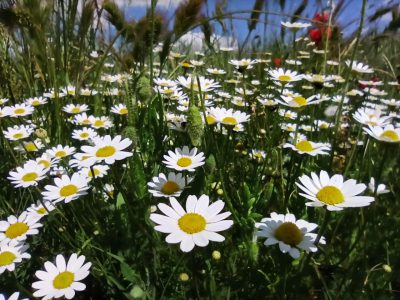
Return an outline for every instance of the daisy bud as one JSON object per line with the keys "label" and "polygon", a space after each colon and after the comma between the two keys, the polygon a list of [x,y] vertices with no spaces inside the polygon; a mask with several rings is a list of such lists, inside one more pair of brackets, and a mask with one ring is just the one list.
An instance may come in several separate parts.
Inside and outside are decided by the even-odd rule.
{"label": "daisy bud", "polygon": [[223,190],[222,189],[218,189],[217,192],[218,195],[221,196],[224,194]]}
{"label": "daisy bud", "polygon": [[382,266],[384,271],[388,273],[391,273],[392,271],[392,269],[389,265],[385,264]]}
{"label": "daisy bud", "polygon": [[187,120],[188,121],[187,130],[193,146],[200,146],[201,144],[201,140],[203,136],[204,132],[204,127],[202,119],[200,112],[198,108],[192,105],[189,109]]}
{"label": "daisy bud", "polygon": [[212,258],[215,260],[220,260],[221,258],[221,253],[219,251],[215,250],[212,252]]}
{"label": "daisy bud", "polygon": [[48,134],[47,136],[47,132],[46,130],[42,128],[39,128],[35,130],[35,135],[39,138],[43,139],[47,138]]}
{"label": "daisy bud", "polygon": [[143,291],[139,286],[135,285],[131,290],[129,294],[131,297],[135,299],[142,298],[142,297],[144,293]]}
{"label": "daisy bud", "polygon": [[181,273],[179,276],[179,280],[183,282],[185,282],[189,280],[190,279],[188,274],[186,273]]}

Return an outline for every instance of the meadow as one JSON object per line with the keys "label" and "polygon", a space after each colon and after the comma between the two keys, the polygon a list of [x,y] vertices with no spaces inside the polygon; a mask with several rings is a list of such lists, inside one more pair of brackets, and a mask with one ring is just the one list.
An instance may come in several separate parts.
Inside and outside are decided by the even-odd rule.
{"label": "meadow", "polygon": [[[400,295],[399,191],[400,157],[399,89],[400,83],[399,37],[400,17],[398,4],[382,8],[367,18],[368,0],[363,0],[353,32],[345,38],[336,18],[345,1],[329,1],[327,8],[311,16],[306,15],[307,1],[297,1],[291,14],[267,10],[264,1],[254,1],[254,7],[247,12],[247,35],[239,41],[229,34],[229,25],[238,15],[227,11],[218,0],[213,15],[204,15],[205,0],[187,0],[177,6],[171,22],[158,8],[156,0],[150,1],[146,15],[138,21],[128,20],[122,8],[112,1],[78,0],[0,1],[0,299],[388,299],[398,299]],[[280,16],[279,35],[267,43],[253,32],[267,15]],[[385,30],[365,32],[366,22],[392,11],[392,20]]]}

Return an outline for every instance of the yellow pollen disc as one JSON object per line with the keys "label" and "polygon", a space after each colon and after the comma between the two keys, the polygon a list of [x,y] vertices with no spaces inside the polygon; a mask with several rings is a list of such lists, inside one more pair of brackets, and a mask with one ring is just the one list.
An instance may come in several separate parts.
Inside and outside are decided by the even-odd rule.
{"label": "yellow pollen disc", "polygon": [[198,90],[199,88],[198,84],[194,83],[193,83],[191,87],[193,90]]}
{"label": "yellow pollen disc", "polygon": [[36,100],[35,100],[31,102],[32,107],[33,106],[37,106],[41,104],[40,101]]}
{"label": "yellow pollen disc", "polygon": [[332,205],[339,204],[344,202],[344,196],[342,192],[336,187],[332,186],[325,186],[318,192],[316,196],[318,200],[328,205]]}
{"label": "yellow pollen disc", "polygon": [[319,75],[315,75],[312,77],[312,81],[314,82],[318,82],[320,83],[324,82],[324,80],[323,76]]}
{"label": "yellow pollen disc", "polygon": [[293,223],[289,222],[284,222],[275,230],[274,235],[277,240],[281,241],[286,244],[291,246],[295,246],[299,244],[303,240],[303,236],[300,229]]}
{"label": "yellow pollen disc", "polygon": [[188,157],[182,157],[178,159],[177,164],[178,166],[183,167],[187,167],[191,165],[192,163],[192,159]]}
{"label": "yellow pollen disc", "polygon": [[25,113],[25,109],[21,108],[16,109],[14,110],[14,114],[21,114]]}
{"label": "yellow pollen disc", "polygon": [[41,214],[41,215],[46,213],[47,212],[45,208],[43,207],[38,209],[37,208],[36,213]]}
{"label": "yellow pollen disc", "polygon": [[291,76],[287,75],[280,75],[278,78],[279,81],[287,82],[291,80],[292,79]]}
{"label": "yellow pollen disc", "polygon": [[53,287],[60,290],[63,289],[70,287],[71,285],[74,281],[74,277],[75,277],[73,273],[68,271],[63,271],[65,272],[60,273],[54,278],[53,283]]}
{"label": "yellow pollen disc", "polygon": [[170,94],[174,92],[174,90],[172,89],[168,89],[164,90],[165,95],[166,94]]}
{"label": "yellow pollen disc", "polygon": [[61,150],[62,151],[58,151],[55,153],[55,157],[60,157],[58,158],[65,157],[67,155],[66,152]]}
{"label": "yellow pollen disc", "polygon": [[307,105],[307,99],[301,96],[296,96],[298,97],[294,97],[293,100],[298,106],[302,106]]}
{"label": "yellow pollen disc", "polygon": [[179,186],[176,182],[172,181],[168,181],[162,186],[161,191],[161,192],[167,195],[171,195],[181,190]]}
{"label": "yellow pollen disc", "polygon": [[24,145],[24,146],[26,150],[26,151],[31,152],[37,151],[38,150],[35,144],[33,143],[28,143]]}
{"label": "yellow pollen disc", "polygon": [[34,172],[29,172],[31,173],[26,173],[21,179],[23,180],[21,181],[28,182],[33,181],[37,179],[38,178],[38,174]]}
{"label": "yellow pollen disc", "polygon": [[81,161],[83,161],[91,157],[89,156],[82,156],[81,159]]}
{"label": "yellow pollen disc", "polygon": [[238,124],[237,120],[233,117],[225,117],[222,121],[223,124],[228,125],[236,125]]}
{"label": "yellow pollen disc", "polygon": [[93,173],[92,172],[92,170],[89,170],[87,175],[89,176],[87,177],[93,177],[93,175],[94,172],[94,174],[95,177],[99,175],[100,173],[101,172],[97,169],[93,168],[93,169]]}
{"label": "yellow pollen disc", "polygon": [[123,108],[121,109],[120,109],[119,113],[122,115],[128,114],[128,109],[127,108]]}
{"label": "yellow pollen disc", "polygon": [[184,215],[178,220],[178,224],[181,230],[188,234],[194,234],[200,232],[204,230],[206,226],[206,221],[203,216],[200,215],[196,213],[188,213]]}
{"label": "yellow pollen disc", "polygon": [[308,141],[304,140],[299,142],[298,142],[295,147],[299,150],[305,152],[311,152],[313,149],[312,144]]}
{"label": "yellow pollen disc", "polygon": [[96,120],[93,125],[98,127],[103,126],[104,126],[104,121],[100,120]]}
{"label": "yellow pollen disc", "polygon": [[0,267],[6,266],[11,264],[16,259],[16,255],[13,253],[9,251],[5,251],[5,252],[0,253]]}
{"label": "yellow pollen disc", "polygon": [[216,123],[216,118],[214,116],[210,115],[209,115],[207,116],[206,117],[207,123],[208,125],[212,125]]}
{"label": "yellow pollen disc", "polygon": [[10,225],[6,231],[5,232],[6,237],[10,239],[14,239],[24,234],[28,231],[29,227],[28,225],[22,222],[17,222],[15,223]]}
{"label": "yellow pollen disc", "polygon": [[328,128],[328,124],[324,123],[323,122],[320,126],[321,129],[327,129]]}
{"label": "yellow pollen disc", "polygon": [[374,126],[378,125],[376,121],[371,121],[373,120],[369,121],[368,120],[367,124],[373,126]]}
{"label": "yellow pollen disc", "polygon": [[87,125],[91,123],[89,119],[85,119],[84,121],[83,119],[81,123],[85,125]]}
{"label": "yellow pollen disc", "polygon": [[21,139],[23,136],[23,134],[21,133],[17,133],[13,135],[13,138],[17,139]]}
{"label": "yellow pollen disc", "polygon": [[84,132],[80,134],[80,137],[83,138],[88,138],[89,137],[89,133],[85,132]]}
{"label": "yellow pollen disc", "polygon": [[80,112],[81,111],[80,107],[75,107],[73,108],[72,108],[71,112],[75,114]]}
{"label": "yellow pollen disc", "polygon": [[104,146],[106,147],[99,148],[96,152],[96,157],[109,157],[115,154],[116,150],[116,148],[112,146]]}
{"label": "yellow pollen disc", "polygon": [[77,193],[78,192],[78,188],[74,185],[72,184],[70,184],[65,186],[60,189],[60,196],[64,197],[68,197]]}
{"label": "yellow pollen disc", "polygon": [[41,160],[37,163],[40,164],[42,164],[45,168],[49,168],[51,164],[50,163],[49,161],[45,160]]}
{"label": "yellow pollen disc", "polygon": [[385,140],[395,142],[399,141],[399,135],[395,132],[397,131],[391,130],[386,130],[380,135],[380,139],[381,138]]}

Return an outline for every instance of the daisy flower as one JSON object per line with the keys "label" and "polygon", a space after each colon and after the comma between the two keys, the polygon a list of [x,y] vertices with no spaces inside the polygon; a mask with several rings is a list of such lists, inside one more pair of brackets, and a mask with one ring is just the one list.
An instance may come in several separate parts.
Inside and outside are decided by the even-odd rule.
{"label": "daisy flower", "polygon": [[239,111],[235,111],[232,109],[227,109],[223,108],[221,109],[217,109],[213,111],[214,116],[217,122],[218,122],[225,125],[234,126],[245,122],[249,122],[250,116],[243,112]]}
{"label": "daisy flower", "polygon": [[33,106],[23,103],[21,104],[17,104],[13,106],[7,107],[4,108],[6,112],[6,114],[12,117],[21,117],[33,114],[34,108]]}
{"label": "daisy flower", "polygon": [[44,166],[39,164],[34,161],[29,161],[22,166],[24,167],[19,167],[14,171],[10,171],[8,179],[17,187],[21,187],[25,188],[31,186],[36,186],[40,180],[42,180],[45,176],[47,171]]}
{"label": "daisy flower", "polygon": [[[185,178],[179,173],[170,172],[167,177],[162,173],[152,178],[152,181],[147,184],[149,188],[149,192],[155,197],[179,197],[181,193],[185,187]],[[193,180],[190,177],[186,179],[186,183],[189,183]]]}
{"label": "daisy flower", "polygon": [[283,146],[283,148],[290,148],[300,154],[307,154],[312,156],[321,155],[325,155],[329,154],[329,152],[325,152],[330,150],[330,145],[326,143],[318,143],[310,141],[308,141],[305,137],[303,138],[297,138],[296,144],[286,143]]}
{"label": "daisy flower", "polygon": [[369,190],[373,193],[375,192],[375,188],[376,190],[376,194],[385,194],[390,192],[390,190],[388,190],[385,184],[378,184],[378,185],[376,188],[375,182],[375,181],[374,177],[371,177],[368,186]]}
{"label": "daisy flower", "polygon": [[207,70],[206,71],[211,74],[214,75],[221,75],[226,74],[226,71],[222,69],[212,68],[207,68]]}
{"label": "daisy flower", "polygon": [[45,185],[45,191],[42,191],[43,199],[51,201],[55,204],[61,201],[67,203],[80,197],[87,194],[88,186],[88,181],[87,177],[82,175],[78,173],[74,173],[71,178],[67,175],[62,175],[61,178],[54,178],[54,185]]}
{"label": "daisy flower", "polygon": [[[318,250],[316,245],[314,244],[318,234],[312,233],[317,227],[318,225],[300,219],[296,221],[295,215],[289,213],[285,215],[274,212],[270,214],[270,218],[263,218],[260,222],[255,224],[256,228],[258,229],[257,234],[258,237],[266,238],[264,245],[269,246],[278,244],[280,249],[284,253],[288,253],[292,258],[297,259],[300,257],[300,250],[303,250],[307,252],[315,252]],[[322,236],[318,243],[325,244],[325,240]]]}
{"label": "daisy flower", "polygon": [[103,128],[107,129],[113,126],[113,124],[111,120],[106,116],[97,117],[91,116],[91,122],[90,126],[96,129]]}
{"label": "daisy flower", "polygon": [[55,264],[49,261],[44,264],[45,271],[36,271],[35,276],[40,280],[33,283],[31,287],[36,290],[33,294],[34,297],[42,297],[42,300],[65,297],[67,299],[73,299],[75,295],[75,291],[85,291],[86,285],[80,282],[90,274],[89,270],[91,266],[91,262],[85,263],[85,256],[79,256],[74,252],[69,258],[67,262],[62,254],[57,255]]}
{"label": "daisy flower", "polygon": [[346,60],[345,62],[347,66],[350,66],[351,64],[351,69],[356,72],[359,73],[372,73],[375,71],[367,65],[364,65],[363,63],[355,61],[351,62],[350,60]]}
{"label": "daisy flower", "polygon": [[75,96],[76,94],[76,87],[72,85],[68,85],[68,86],[63,88],[61,91],[63,93],[67,95]]}
{"label": "daisy flower", "polygon": [[46,151],[47,154],[54,158],[63,158],[71,155],[75,153],[76,149],[75,147],[74,147],[58,145],[56,146],[51,148]]}
{"label": "daisy flower", "polygon": [[74,116],[73,122],[78,125],[91,125],[94,118],[93,116],[89,116],[85,113],[81,113],[83,114],[78,114]]}
{"label": "daisy flower", "polygon": [[209,241],[222,242],[225,238],[217,232],[230,228],[233,224],[233,220],[224,220],[232,214],[229,212],[220,213],[224,206],[224,202],[219,200],[210,205],[208,195],[203,195],[198,199],[193,195],[189,195],[186,201],[186,210],[181,206],[177,200],[173,197],[169,198],[170,206],[163,203],[158,204],[158,207],[165,215],[154,213],[150,214],[150,219],[157,224],[155,230],[169,234],[166,238],[166,243],[180,243],[180,249],[184,252],[190,252],[195,246],[206,247],[209,243]]}
{"label": "daisy flower", "polygon": [[378,126],[370,126],[369,124],[369,128],[363,128],[365,132],[366,132],[371,136],[376,139],[380,141],[391,143],[399,143],[400,141],[400,127],[395,127],[391,124],[389,124],[384,127]]}
{"label": "daisy flower", "polygon": [[82,141],[90,140],[97,136],[97,132],[91,128],[90,128],[84,127],[86,128],[73,130],[72,134],[72,138]]}
{"label": "daisy flower", "polygon": [[108,174],[109,166],[107,165],[94,165],[94,166],[87,168],[83,168],[78,172],[80,173],[88,178],[89,182],[92,178],[101,178]]}
{"label": "daisy flower", "polygon": [[281,20],[281,25],[284,27],[294,30],[302,29],[303,28],[307,28],[311,26],[311,23],[293,22],[294,23],[286,22],[282,22]]}
{"label": "daisy flower", "polygon": [[58,91],[60,92],[56,93],[57,92],[53,89],[52,89],[48,92],[43,93],[43,97],[44,97],[52,99],[65,97],[67,94],[62,91]]}
{"label": "daisy flower", "polygon": [[63,111],[64,111],[70,114],[77,114],[88,111],[89,109],[88,105],[84,104],[80,105],[81,104],[68,104],[63,107]]}
{"label": "daisy flower", "polygon": [[0,105],[3,105],[9,101],[9,99],[7,98],[0,98]]}
{"label": "daisy flower", "polygon": [[43,148],[44,146],[40,139],[36,139],[36,140],[28,142],[22,142],[22,145],[19,145],[14,148],[16,150],[23,153],[28,152],[36,152]]}
{"label": "daisy flower", "polygon": [[163,78],[156,78],[153,80],[155,84],[161,87],[167,87],[169,88],[174,87],[178,84],[174,81],[169,79]]}
{"label": "daisy flower", "polygon": [[88,157],[88,158],[92,158],[96,161],[103,161],[107,164],[113,164],[117,160],[122,160],[133,155],[131,152],[123,151],[127,148],[132,144],[131,140],[127,138],[123,139],[119,134],[113,138],[109,135],[102,137],[94,137],[93,140],[94,146],[82,146],[81,149]]}
{"label": "daisy flower", "polygon": [[229,64],[233,65],[236,69],[241,70],[243,70],[252,69],[254,64],[258,62],[255,60],[248,59],[234,60],[233,59],[229,61]]}
{"label": "daisy flower", "polygon": [[35,159],[35,160],[38,165],[42,165],[46,172],[52,167],[53,167],[59,162],[59,158],[53,157],[46,153],[44,153],[39,157]]}
{"label": "daisy flower", "polygon": [[317,104],[323,101],[320,99],[316,99],[316,96],[314,95],[310,97],[306,98],[300,95],[290,96],[286,96],[282,95],[281,98],[285,101],[279,100],[281,99],[276,99],[276,102],[293,108],[297,108],[313,104]]}
{"label": "daisy flower", "polygon": [[286,70],[280,68],[276,70],[268,70],[268,72],[272,79],[276,81],[280,82],[284,84],[291,82],[299,81],[303,79],[303,75],[297,73],[296,71]]}
{"label": "daisy flower", "polygon": [[23,261],[21,260],[24,259],[28,259],[32,256],[25,251],[29,248],[28,247],[27,245],[18,243],[18,244],[14,246],[6,244],[5,242],[2,243],[0,243],[0,274],[4,273],[6,269],[7,270],[11,272],[15,270],[15,265]]}
{"label": "daisy flower", "polygon": [[119,105],[115,105],[111,108],[111,112],[117,114],[122,115],[126,115],[128,114],[128,110],[126,106],[127,105],[121,104],[117,104]]}
{"label": "daisy flower", "polygon": [[26,239],[28,235],[34,235],[39,233],[38,229],[43,225],[39,223],[38,224],[38,220],[30,217],[26,211],[24,211],[17,217],[11,214],[7,219],[7,221],[0,221],[0,243],[5,242],[3,243],[8,243],[11,245],[15,245],[22,241]]}
{"label": "daisy flower", "polygon": [[99,93],[95,90],[94,90],[87,88],[81,88],[80,93],[80,95],[85,96],[93,96]]}
{"label": "daisy flower", "polygon": [[296,185],[305,193],[298,193],[309,200],[312,200],[305,205],[316,207],[327,206],[327,209],[333,211],[338,211],[348,207],[360,207],[367,206],[374,201],[374,197],[362,196],[357,196],[367,188],[365,184],[357,183],[353,178],[345,181],[342,175],[337,174],[330,177],[327,172],[322,170],[319,176],[316,173],[312,172],[310,177],[306,175],[299,177],[300,183],[296,182]]}
{"label": "daisy flower", "polygon": [[38,97],[33,97],[25,99],[24,103],[29,106],[33,106],[34,107],[42,105],[47,103],[48,100],[47,99],[40,96]]}
{"label": "daisy flower", "polygon": [[363,125],[379,126],[383,126],[389,124],[392,118],[391,116],[381,116],[382,113],[380,109],[360,108],[353,114],[353,118],[358,122]]}
{"label": "daisy flower", "polygon": [[49,212],[53,211],[55,208],[55,206],[52,202],[48,201],[37,201],[37,203],[36,204],[32,204],[29,208],[28,206],[27,210],[26,210],[29,217],[35,218],[39,220],[40,219],[49,214]]}
{"label": "daisy flower", "polygon": [[208,79],[202,76],[194,78],[191,75],[186,78],[182,76],[177,77],[177,82],[182,86],[190,90],[192,90],[196,92],[208,92],[213,90],[216,88],[220,87],[219,83],[211,79]]}
{"label": "daisy flower", "polygon": [[34,130],[32,127],[24,125],[16,125],[13,127],[8,127],[7,130],[3,131],[5,138],[6,138],[11,141],[15,141],[27,138],[28,137],[32,134]]}
{"label": "daisy flower", "polygon": [[168,155],[164,155],[164,159],[163,163],[169,168],[174,169],[178,171],[186,170],[192,172],[198,167],[202,166],[205,162],[205,158],[203,152],[197,153],[198,149],[194,148],[189,151],[189,149],[186,145],[182,148],[175,148],[175,153],[170,150],[168,151]]}

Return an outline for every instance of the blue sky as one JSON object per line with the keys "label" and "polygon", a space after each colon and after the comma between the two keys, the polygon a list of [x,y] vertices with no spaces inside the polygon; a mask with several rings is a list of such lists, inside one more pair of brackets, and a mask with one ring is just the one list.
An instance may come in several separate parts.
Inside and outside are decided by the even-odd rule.
{"label": "blue sky", "polygon": [[[338,17],[336,21],[341,28],[344,35],[347,36],[358,26],[362,3],[362,0],[346,0],[342,14]],[[150,4],[150,0],[133,0],[129,1],[118,1],[120,6],[124,8],[125,14],[128,19],[139,19],[145,15],[146,11],[146,6]],[[280,21],[290,21],[290,17],[278,16],[270,14],[267,17],[266,37],[270,39],[278,35],[281,29]],[[226,0],[221,2],[225,2],[227,11],[231,12],[243,10],[252,10],[255,0]],[[241,42],[248,32],[247,20],[242,20],[236,19],[232,21],[232,33]],[[304,17],[312,18],[316,12],[322,11],[326,6],[327,0],[309,0],[307,8],[303,13]],[[169,18],[173,19],[174,11],[180,0],[159,0],[157,8],[165,13]],[[400,4],[400,0],[369,0],[368,3],[367,15],[371,15],[377,8],[387,5],[396,4]],[[301,0],[287,0],[283,12],[287,14],[292,14],[303,1]],[[366,28],[376,26],[380,29],[384,28],[391,20],[391,15],[387,14],[373,24],[366,23]],[[278,13],[282,11],[277,0],[273,1],[267,0],[268,5],[267,10]],[[213,14],[216,0],[207,0],[205,10],[209,15]],[[264,24],[259,23],[252,35],[257,35],[264,36]],[[221,27],[215,22],[215,33],[221,33]],[[235,16],[241,18],[249,19],[250,13]],[[264,13],[259,19],[264,22]],[[231,23],[227,20],[228,27],[230,27]]]}

